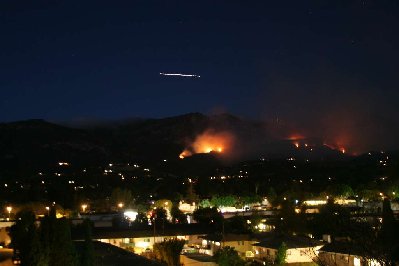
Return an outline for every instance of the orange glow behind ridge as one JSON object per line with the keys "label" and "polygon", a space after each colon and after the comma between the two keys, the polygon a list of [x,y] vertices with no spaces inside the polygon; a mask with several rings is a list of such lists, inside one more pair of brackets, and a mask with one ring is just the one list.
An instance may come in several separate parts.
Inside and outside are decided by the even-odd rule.
{"label": "orange glow behind ridge", "polygon": [[210,131],[206,131],[206,132],[196,137],[195,141],[178,156],[182,159],[188,157],[196,153],[210,153],[212,152],[223,153],[230,149],[232,145],[234,139],[233,135],[227,132],[215,133]]}
{"label": "orange glow behind ridge", "polygon": [[304,139],[305,137],[303,135],[299,134],[292,134],[290,135],[289,135],[287,139],[290,140],[294,141]]}

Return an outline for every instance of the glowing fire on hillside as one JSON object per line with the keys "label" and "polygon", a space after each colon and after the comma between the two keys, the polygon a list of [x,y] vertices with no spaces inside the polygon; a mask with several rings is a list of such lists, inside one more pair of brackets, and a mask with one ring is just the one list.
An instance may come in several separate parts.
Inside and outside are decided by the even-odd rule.
{"label": "glowing fire on hillside", "polygon": [[302,134],[300,134],[294,133],[296,134],[292,134],[287,137],[288,140],[297,141],[297,140],[301,140],[305,138]]}
{"label": "glowing fire on hillside", "polygon": [[178,157],[182,159],[193,155],[197,153],[209,153],[214,152],[219,153],[223,153],[231,148],[234,139],[233,135],[227,132],[220,132],[216,133],[211,131],[207,131],[202,134],[196,137],[193,143],[190,144]]}
{"label": "glowing fire on hillside", "polygon": [[331,149],[340,151],[340,152],[344,154],[346,153],[346,149],[341,145],[332,145],[325,143],[323,145]]}
{"label": "glowing fire on hillside", "polygon": [[[290,134],[286,139],[290,141],[296,150],[297,149],[308,149],[313,152],[313,147],[317,146],[311,143],[306,143],[307,138],[303,135],[299,134]],[[347,153],[345,146],[342,141],[339,141],[329,140],[329,142],[324,142],[323,145],[333,150],[337,150],[343,154]]]}

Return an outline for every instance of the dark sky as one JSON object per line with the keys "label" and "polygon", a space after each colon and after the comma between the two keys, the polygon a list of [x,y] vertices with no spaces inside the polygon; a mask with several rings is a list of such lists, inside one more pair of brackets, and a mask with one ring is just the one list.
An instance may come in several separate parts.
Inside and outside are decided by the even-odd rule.
{"label": "dark sky", "polygon": [[[352,131],[373,130],[372,138],[390,138],[386,132],[397,132],[399,121],[399,1],[342,0],[326,1],[138,1],[61,1],[53,0],[43,1],[1,0],[0,5],[0,89],[0,122],[42,117],[49,120],[110,119],[122,119],[132,117],[163,117],[192,112],[227,112],[252,118],[275,119],[296,125],[304,131],[316,131],[322,134],[334,129]],[[162,77],[158,72],[197,74],[202,78]]]}

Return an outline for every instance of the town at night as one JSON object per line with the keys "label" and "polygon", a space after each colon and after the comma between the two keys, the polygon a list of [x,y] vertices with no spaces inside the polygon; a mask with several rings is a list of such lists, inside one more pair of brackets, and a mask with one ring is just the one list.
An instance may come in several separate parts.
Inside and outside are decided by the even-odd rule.
{"label": "town at night", "polygon": [[119,265],[184,266],[380,266],[399,265],[399,88],[399,51],[399,3],[392,1],[190,1],[23,1],[5,0],[0,3],[1,43],[0,104],[0,266],[115,266]]}

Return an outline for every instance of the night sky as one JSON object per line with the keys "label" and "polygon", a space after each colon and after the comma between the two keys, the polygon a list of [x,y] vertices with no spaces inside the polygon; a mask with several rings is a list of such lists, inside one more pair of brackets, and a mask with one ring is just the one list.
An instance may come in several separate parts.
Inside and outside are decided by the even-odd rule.
{"label": "night sky", "polygon": [[[303,132],[326,135],[333,131],[335,136],[342,134],[341,138],[357,139],[360,131],[368,142],[383,138],[384,144],[395,143],[399,122],[399,2],[393,1],[208,1],[37,1],[2,0],[0,4],[1,39],[0,44],[0,122],[36,118],[57,121],[88,119],[122,119],[134,117],[164,117],[193,112],[213,113],[228,112],[239,116],[276,121],[293,124]],[[201,75],[199,78],[160,76],[159,72]]]}

